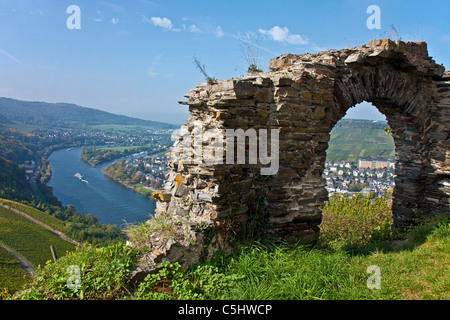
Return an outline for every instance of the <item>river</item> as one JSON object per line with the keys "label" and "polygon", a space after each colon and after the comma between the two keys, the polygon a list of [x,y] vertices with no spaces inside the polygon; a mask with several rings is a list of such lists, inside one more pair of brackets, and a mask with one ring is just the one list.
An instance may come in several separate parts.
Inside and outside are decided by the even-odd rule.
{"label": "river", "polygon": [[[95,168],[82,161],[80,157],[81,148],[57,150],[50,155],[49,160],[52,170],[52,176],[48,184],[52,186],[54,195],[62,202],[64,206],[71,204],[81,213],[89,213],[95,216],[101,224],[108,224],[115,225],[120,228],[125,227],[127,223],[136,223],[145,221],[149,219],[153,216],[156,205],[154,199],[149,199],[134,191],[112,180],[103,174],[102,172],[105,167],[112,163],[111,161],[97,166]],[[88,183],[84,182],[73,175],[79,172]]]}

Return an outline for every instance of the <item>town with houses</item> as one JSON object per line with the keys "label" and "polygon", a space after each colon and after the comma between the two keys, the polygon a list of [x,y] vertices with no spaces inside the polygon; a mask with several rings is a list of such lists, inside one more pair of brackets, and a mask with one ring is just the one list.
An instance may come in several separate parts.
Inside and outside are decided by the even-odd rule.
{"label": "town with houses", "polygon": [[154,190],[162,187],[166,180],[167,167],[169,159],[167,155],[160,155],[156,156],[147,156],[131,157],[125,161],[123,165],[126,169],[133,170],[138,170],[134,173],[138,176],[142,177],[141,182],[144,177],[146,182],[145,184],[149,186]]}
{"label": "town with houses", "polygon": [[153,191],[156,191],[161,189],[166,181],[167,165],[169,160],[168,156],[161,153],[156,155],[150,155],[146,152],[141,152],[141,153],[131,155],[113,163],[104,169],[103,171],[106,175],[120,183],[145,195],[150,197]]}
{"label": "town with houses", "polygon": [[[382,196],[389,190],[394,188],[394,175],[395,163],[393,160],[374,159],[359,159],[356,163],[344,161],[334,162],[326,162],[323,176],[326,181],[326,189],[330,195],[334,193],[348,194],[350,196],[360,193],[366,196],[371,193],[375,196]],[[129,170],[135,168],[137,175],[144,177],[147,182],[145,185],[149,185],[153,189],[161,187],[165,184],[166,180],[167,164],[170,159],[166,156],[160,156],[156,157],[134,157],[127,159],[123,165]]]}
{"label": "town with houses", "polygon": [[26,175],[26,179],[29,180],[33,178],[38,171],[39,173],[40,168],[39,164],[34,161],[35,160],[31,160],[29,161],[23,161],[25,162],[21,165],[24,170]]}
{"label": "town with houses", "polygon": [[376,196],[380,196],[384,195],[386,191],[394,187],[395,169],[395,162],[392,160],[376,159],[359,159],[356,163],[344,161],[334,162],[326,162],[323,176],[326,181],[326,188],[329,194],[337,193],[353,195],[359,192],[366,196],[370,193]]}

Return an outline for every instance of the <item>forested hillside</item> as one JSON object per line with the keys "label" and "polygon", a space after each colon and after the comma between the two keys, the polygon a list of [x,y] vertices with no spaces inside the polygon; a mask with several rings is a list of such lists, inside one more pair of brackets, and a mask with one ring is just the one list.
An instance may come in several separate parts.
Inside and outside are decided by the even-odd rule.
{"label": "forested hillside", "polygon": [[0,198],[4,198],[13,200],[18,201],[25,201],[30,202],[36,199],[31,185],[27,180],[25,175],[25,171],[20,167],[16,164],[10,161],[0,157]]}
{"label": "forested hillside", "polygon": [[148,127],[155,129],[169,129],[179,127],[177,126],[160,122],[139,119],[111,113],[95,109],[83,107],[74,104],[62,103],[53,103],[39,102],[23,101],[7,98],[0,98],[0,114],[5,122],[14,122],[19,124],[56,127],[73,128],[81,126],[88,126],[106,124],[129,125],[138,125]]}

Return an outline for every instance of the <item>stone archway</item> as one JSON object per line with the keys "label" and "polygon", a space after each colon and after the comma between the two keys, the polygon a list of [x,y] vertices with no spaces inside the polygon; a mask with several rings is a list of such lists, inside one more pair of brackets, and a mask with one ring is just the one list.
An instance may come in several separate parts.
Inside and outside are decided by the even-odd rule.
{"label": "stone archway", "polygon": [[[370,102],[386,115],[396,145],[396,176],[393,207],[394,223],[398,226],[410,225],[413,220],[438,215],[450,215],[450,73],[428,56],[427,44],[386,40],[373,40],[364,46],[339,50],[330,50],[316,54],[284,55],[270,60],[270,72],[255,73],[244,77],[218,81],[212,85],[205,83],[198,86],[186,95],[191,116],[184,127],[184,143],[175,144],[170,167],[169,182],[163,191],[154,195],[158,199],[156,216],[166,218],[173,232],[169,237],[156,232],[147,245],[153,250],[145,258],[147,268],[151,268],[164,259],[179,262],[186,266],[203,258],[208,259],[219,250],[227,252],[246,239],[254,239],[263,234],[283,239],[313,242],[317,239],[322,215],[319,208],[328,197],[322,176],[331,130],[349,108],[363,101]],[[271,132],[271,138],[277,137],[277,174],[261,175],[261,169],[267,166],[267,161],[247,162],[243,163],[226,161],[223,144],[212,144],[218,132],[224,133],[228,130],[243,130],[249,140],[264,132]],[[220,161],[205,161],[210,155],[218,152]],[[248,143],[245,148],[248,157],[254,151]],[[190,157],[179,157],[180,149]],[[227,159],[237,159],[235,154]]]}

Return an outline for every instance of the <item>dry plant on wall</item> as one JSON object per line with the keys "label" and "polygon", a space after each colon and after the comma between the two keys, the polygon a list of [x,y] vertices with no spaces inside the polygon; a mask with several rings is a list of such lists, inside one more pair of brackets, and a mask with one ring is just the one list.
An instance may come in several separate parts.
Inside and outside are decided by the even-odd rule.
{"label": "dry plant on wall", "polygon": [[388,39],[395,41],[401,41],[402,39],[396,27],[392,24],[389,26],[390,28],[389,30],[384,32],[384,37],[386,37]]}
{"label": "dry plant on wall", "polygon": [[195,66],[200,70],[200,72],[204,75],[205,79],[209,85],[215,84],[216,80],[214,77],[210,77],[206,72],[206,66],[202,64],[201,63],[198,58],[194,56],[193,58]]}
{"label": "dry plant on wall", "polygon": [[241,43],[241,49],[242,51],[248,66],[247,71],[247,73],[262,72],[262,71],[259,67],[259,45],[254,43],[253,41],[249,40],[240,39]]}

